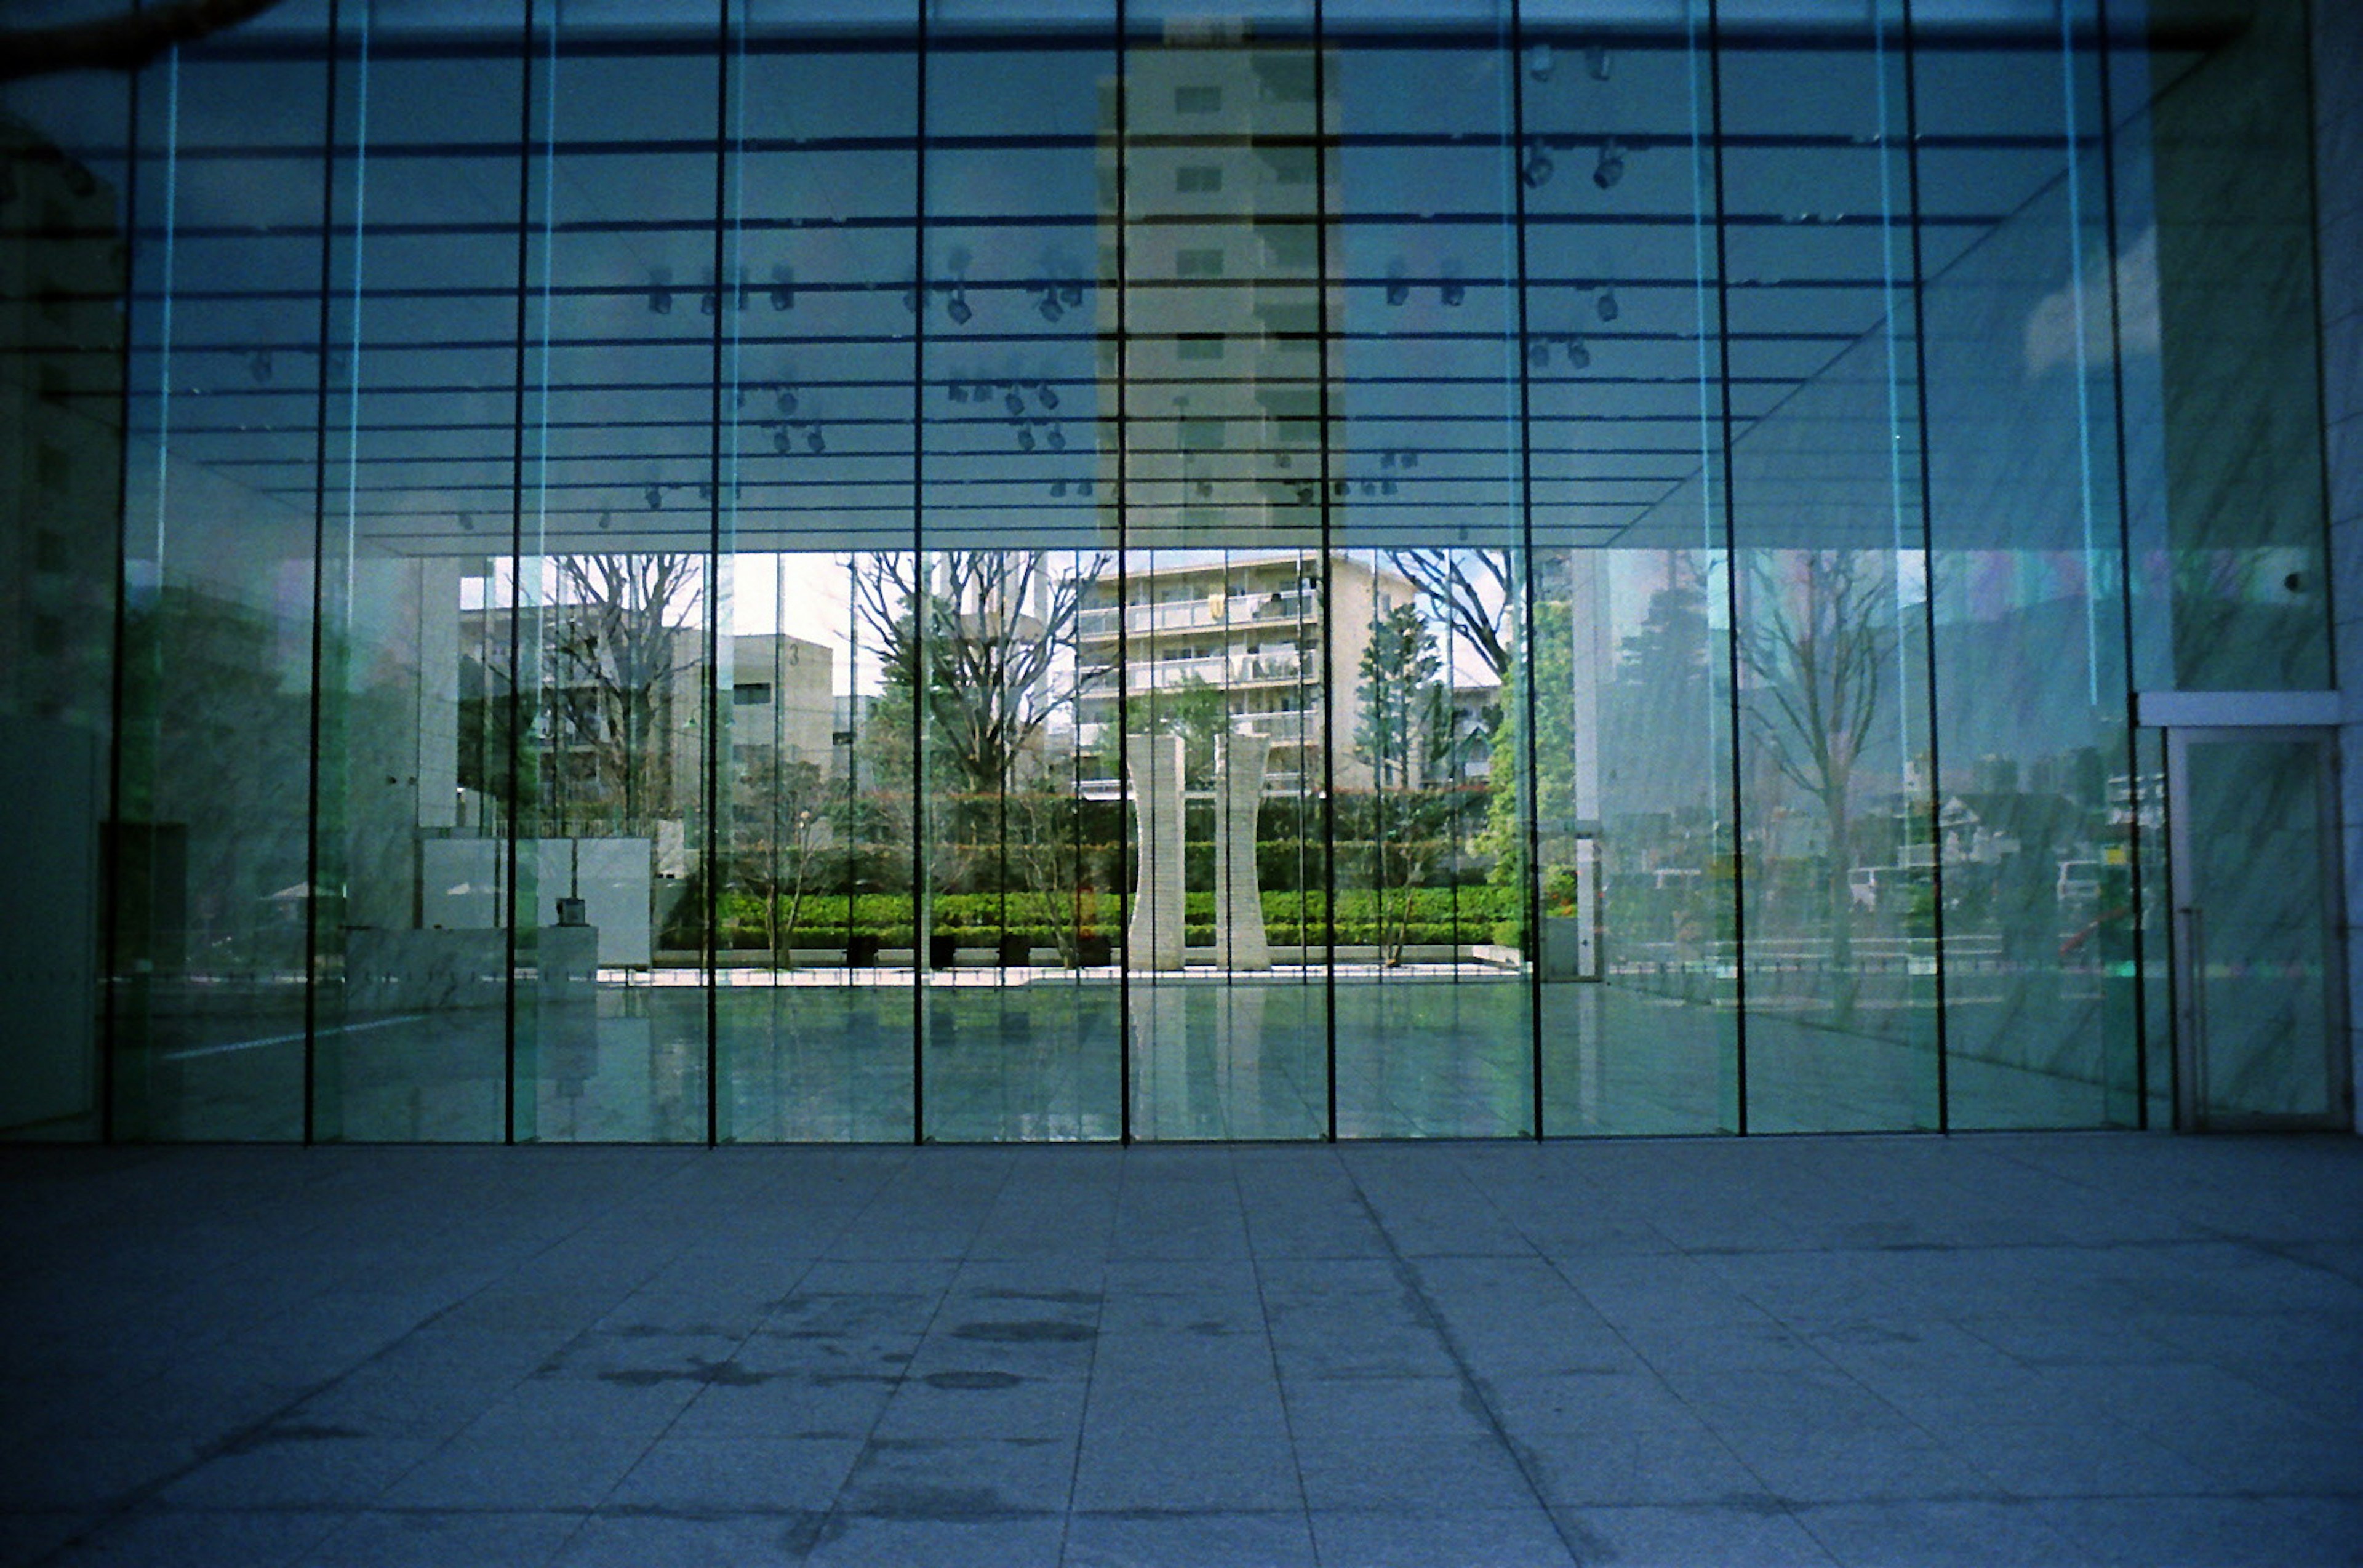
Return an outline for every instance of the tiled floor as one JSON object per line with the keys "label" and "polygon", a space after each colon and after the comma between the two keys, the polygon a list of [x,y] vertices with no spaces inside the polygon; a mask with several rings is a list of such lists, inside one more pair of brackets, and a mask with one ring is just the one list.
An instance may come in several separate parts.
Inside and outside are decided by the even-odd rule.
{"label": "tiled floor", "polygon": [[1148,1148],[19,1150],[0,1153],[0,1562],[139,1564],[986,1564],[2324,1563],[2363,1562],[2363,1140],[2069,1134],[1677,1141]]}

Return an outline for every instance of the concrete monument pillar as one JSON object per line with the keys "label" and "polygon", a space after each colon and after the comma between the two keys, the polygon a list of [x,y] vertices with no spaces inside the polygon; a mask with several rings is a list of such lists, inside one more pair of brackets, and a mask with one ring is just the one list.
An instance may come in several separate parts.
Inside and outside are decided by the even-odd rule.
{"label": "concrete monument pillar", "polygon": [[1181,970],[1184,965],[1184,868],[1183,739],[1173,735],[1136,735],[1126,738],[1126,763],[1136,812],[1138,873],[1127,932],[1126,964],[1132,969]]}
{"label": "concrete monument pillar", "polygon": [[1215,939],[1218,962],[1230,971],[1265,971],[1272,967],[1260,897],[1257,847],[1257,822],[1270,740],[1265,736],[1233,734],[1223,740],[1216,781],[1216,861]]}

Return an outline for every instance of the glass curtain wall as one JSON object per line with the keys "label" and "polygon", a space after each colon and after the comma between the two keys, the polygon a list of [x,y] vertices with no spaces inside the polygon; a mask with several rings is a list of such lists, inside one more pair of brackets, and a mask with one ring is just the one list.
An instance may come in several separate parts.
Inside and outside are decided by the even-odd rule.
{"label": "glass curtain wall", "polygon": [[[1884,0],[1802,26],[1787,5],[1061,5],[516,1],[493,8],[296,0],[141,72],[81,167],[128,239],[121,391],[58,371],[59,398],[120,406],[120,471],[31,453],[34,484],[120,482],[120,625],[87,640],[105,762],[104,1029],[109,1134],[125,1138],[597,1140],[1292,1139],[2120,1125],[2165,1094],[2157,951],[2158,749],[2129,726],[2129,689],[2224,669],[2270,684],[2320,679],[2318,518],[2243,468],[2271,537],[2245,542],[2193,464],[2227,441],[2176,397],[2158,324],[2191,318],[2201,201],[2183,148],[2217,59],[2284,47],[2272,18],[2168,49],[2095,0],[2043,12]],[[9,90],[17,189],[50,168],[59,95]],[[2295,462],[2319,441],[2278,401],[2258,412]],[[2246,273],[2218,281],[2270,326],[2289,302]]]}

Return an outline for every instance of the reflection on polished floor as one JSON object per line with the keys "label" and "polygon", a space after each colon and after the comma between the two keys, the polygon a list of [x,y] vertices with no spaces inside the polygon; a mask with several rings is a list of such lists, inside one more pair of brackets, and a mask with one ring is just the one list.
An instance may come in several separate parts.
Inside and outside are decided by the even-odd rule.
{"label": "reflection on polished floor", "polygon": [[[1328,1137],[1331,1072],[1337,1138],[1531,1138],[1537,1080],[1546,1136],[1740,1131],[1736,1068],[1740,1023],[1713,989],[1645,976],[1606,984],[1529,984],[1525,976],[1438,966],[1359,973],[1343,965],[1248,978],[1212,972],[1125,979],[1113,971],[949,971],[915,984],[910,971],[724,972],[724,984],[610,983],[578,1002],[325,1019],[317,1025],[324,1113],[314,1136],[368,1141],[499,1140],[507,1051],[516,1051],[520,1140],[704,1142],[709,1031],[721,1076],[713,1108],[717,1142],[910,1141],[918,1100],[927,1140],[952,1143],[1121,1139],[1128,1082],[1131,1137],[1157,1140],[1291,1140]],[[1747,1019],[1747,1131],[1892,1130],[1938,1128],[1933,1045],[1910,1034],[1905,999],[1865,990],[1853,1028],[1759,1008]],[[1974,1045],[2017,1029],[2035,1039],[2074,1038],[2070,1020],[2095,1000],[2015,988],[1982,1013],[1973,995],[1954,999],[1949,1069],[1954,1127],[2042,1128],[2130,1122],[2131,1095],[2097,1058],[2021,1062]],[[214,1023],[190,1014],[133,1082],[210,1137],[298,1139],[304,1019],[248,1006]]]}

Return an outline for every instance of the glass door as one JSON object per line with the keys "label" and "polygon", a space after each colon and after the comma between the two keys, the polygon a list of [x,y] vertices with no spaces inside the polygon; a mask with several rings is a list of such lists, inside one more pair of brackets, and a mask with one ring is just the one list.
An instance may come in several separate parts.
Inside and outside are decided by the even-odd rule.
{"label": "glass door", "polygon": [[2344,979],[2337,941],[2338,880],[2335,732],[2311,728],[2180,728],[2169,731],[2169,785],[2177,992],[2178,1123],[2188,1129],[2330,1123],[2345,1110],[2334,1065],[2344,1026]]}

